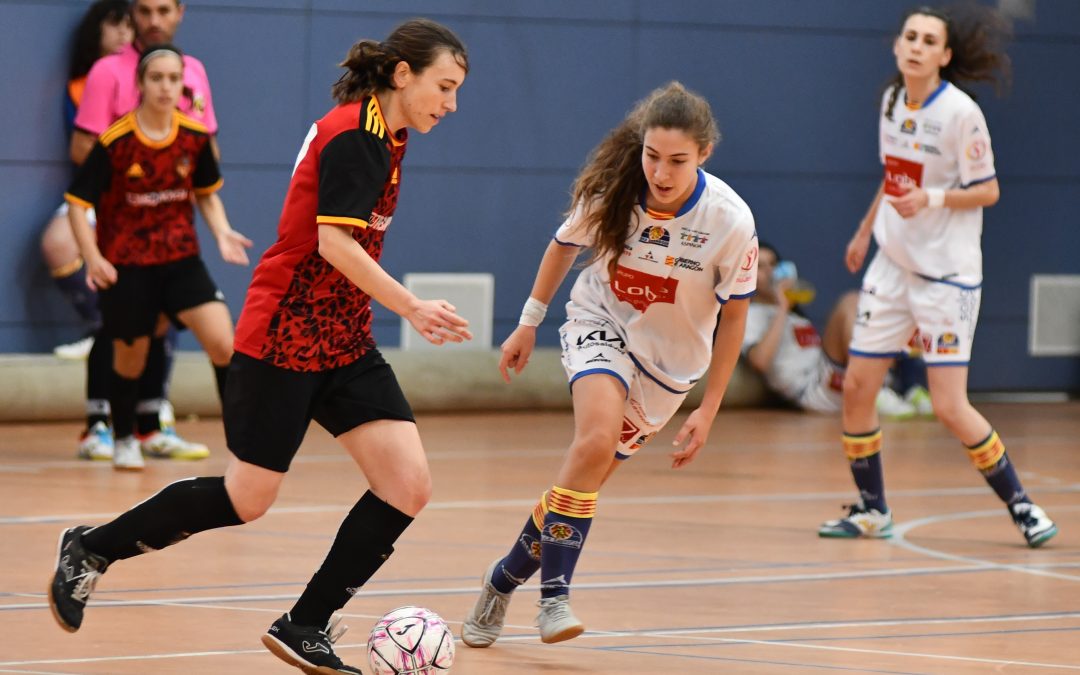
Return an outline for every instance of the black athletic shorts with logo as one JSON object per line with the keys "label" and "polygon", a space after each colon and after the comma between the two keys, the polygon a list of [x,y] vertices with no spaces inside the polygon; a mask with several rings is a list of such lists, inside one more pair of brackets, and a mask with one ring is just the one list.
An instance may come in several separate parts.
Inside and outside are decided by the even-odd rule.
{"label": "black athletic shorts with logo", "polygon": [[102,335],[113,339],[132,340],[139,337],[153,335],[159,315],[163,313],[179,325],[178,313],[214,301],[224,301],[224,296],[217,287],[200,257],[193,256],[176,261],[157,265],[116,265],[118,277],[114,285],[99,292],[99,305],[102,316]]}
{"label": "black athletic shorts with logo", "polygon": [[368,422],[385,419],[415,422],[414,416],[390,366],[376,349],[372,349],[359,359],[345,366],[321,372],[301,372],[281,368],[239,352],[235,353],[229,367],[223,412],[227,446],[239,460],[281,473],[287,472],[312,419],[336,437]]}

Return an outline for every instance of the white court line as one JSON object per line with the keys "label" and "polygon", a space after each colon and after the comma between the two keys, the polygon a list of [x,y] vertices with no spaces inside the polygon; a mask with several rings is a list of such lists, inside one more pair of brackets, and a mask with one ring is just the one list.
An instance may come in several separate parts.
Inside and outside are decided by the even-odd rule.
{"label": "white court line", "polygon": [[[778,493],[726,495],[722,494],[694,495],[668,495],[604,498],[604,505],[652,505],[675,504],[742,503],[777,503],[823,501],[852,501],[853,495],[851,491],[838,492]],[[467,500],[432,502],[425,507],[425,511],[462,510],[488,510],[498,508],[531,508],[536,504],[536,498],[529,499]],[[76,513],[29,516],[12,516],[0,517],[0,526],[8,525],[81,522],[114,518],[118,513]],[[898,490],[890,491],[890,497],[953,497],[985,495],[987,490],[979,487]],[[279,515],[288,514],[343,513],[354,507],[355,503],[282,507],[271,507],[269,514]],[[1080,493],[1080,484],[1071,484],[1055,488],[1039,490],[1041,494],[1057,494]]]}
{"label": "white court line", "polygon": [[[601,582],[574,583],[574,591],[597,590],[641,590],[688,587],[710,587],[719,586],[861,579],[871,578],[919,576],[924,575],[980,572],[985,570],[966,564],[951,566],[915,567],[805,574],[773,575],[760,575],[695,579],[678,579],[653,581]],[[296,593],[285,594],[229,595],[163,598],[151,600],[95,600],[94,606],[132,606],[187,605],[200,603],[255,602],[277,601],[295,599]],[[478,588],[474,585],[459,587],[403,588],[359,591],[358,597],[390,597],[406,595],[443,596],[450,595],[475,594]],[[0,611],[39,609],[48,607],[46,602],[34,603],[0,604]],[[527,592],[540,590],[537,584],[525,584],[520,590]]]}
{"label": "white court line", "polygon": [[[1002,516],[1000,508],[993,510],[962,512],[932,516],[905,522],[893,527],[893,537],[888,541],[894,545],[917,554],[948,561],[966,563],[975,568],[984,569],[1005,570],[1069,581],[1080,582],[1080,576],[1059,573],[1032,566],[998,563],[982,559],[958,555],[914,544],[906,539],[907,533],[919,527],[950,521]],[[1058,512],[1080,510],[1080,506],[1057,506],[1054,510]]]}

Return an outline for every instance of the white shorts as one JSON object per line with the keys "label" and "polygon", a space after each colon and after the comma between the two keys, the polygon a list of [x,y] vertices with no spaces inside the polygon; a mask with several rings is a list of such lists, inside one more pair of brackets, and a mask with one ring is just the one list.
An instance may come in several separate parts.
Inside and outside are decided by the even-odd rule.
{"label": "white shorts", "polygon": [[[53,215],[53,218],[59,218],[66,217],[69,211],[69,203],[65,200],[56,210]],[[94,208],[88,208],[86,213],[88,222],[91,227],[96,227],[96,212]]]}
{"label": "white shorts", "polygon": [[588,375],[601,373],[613,376],[621,382],[627,391],[622,428],[616,455],[617,459],[627,459],[649,441],[671,418],[679,409],[690,388],[686,385],[686,391],[679,391],[669,383],[663,383],[637,366],[627,348],[624,340],[612,323],[596,318],[575,318],[567,321],[560,329],[562,345],[562,361],[571,385],[578,379]]}
{"label": "white shorts", "polygon": [[981,301],[981,280],[930,280],[900,267],[879,251],[871,263],[864,277],[850,349],[853,356],[893,358],[906,352],[908,345],[918,345],[928,366],[968,365]]}
{"label": "white shorts", "polygon": [[836,413],[842,409],[842,389],[844,369],[829,359],[822,350],[816,369],[812,373],[812,379],[809,384],[796,399],[795,403],[804,410],[822,413]]}

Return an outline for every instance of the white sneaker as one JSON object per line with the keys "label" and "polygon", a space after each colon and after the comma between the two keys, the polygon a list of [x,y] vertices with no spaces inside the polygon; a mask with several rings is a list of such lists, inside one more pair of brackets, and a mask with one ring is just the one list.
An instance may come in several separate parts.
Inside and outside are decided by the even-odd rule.
{"label": "white sneaker", "polygon": [[843,518],[827,521],[820,526],[818,533],[820,537],[833,538],[888,538],[892,536],[892,529],[893,523],[891,511],[882,513],[875,509],[868,509],[860,502],[847,507],[849,511],[848,515]]}
{"label": "white sneaker", "polygon": [[486,570],[482,579],[481,593],[472,611],[463,622],[461,636],[463,643],[470,647],[479,648],[487,647],[494,643],[500,635],[505,623],[505,615],[512,593],[501,593],[492,585],[491,580],[494,570],[502,559],[496,559]]}
{"label": "white sneaker", "polygon": [[917,385],[910,388],[904,396],[904,400],[914,406],[918,415],[922,417],[935,417],[931,397],[929,391],[921,386]]}
{"label": "white sneaker", "polygon": [[209,457],[210,451],[206,444],[188,441],[180,437],[172,427],[163,430],[154,432],[144,437],[140,437],[139,442],[142,453],[152,457],[185,460],[200,460]]}
{"label": "white sneaker", "polygon": [[94,343],[94,336],[90,335],[74,342],[59,345],[54,348],[53,352],[56,357],[67,360],[87,360]]}
{"label": "white sneaker", "polygon": [[915,406],[901,398],[902,397],[889,387],[883,387],[878,393],[876,399],[876,406],[878,414],[886,418],[894,420],[901,420],[913,418],[917,413]]}
{"label": "white sneaker", "polygon": [[1029,547],[1036,548],[1040,546],[1058,533],[1058,528],[1041,508],[1031,502],[1025,502],[1009,506],[1009,511],[1015,523],[1025,537]]}
{"label": "white sneaker", "polygon": [[551,598],[541,599],[538,603],[540,611],[537,617],[537,624],[540,630],[542,643],[556,643],[574,638],[584,632],[585,626],[573,613],[569,603],[568,595],[562,595]]}
{"label": "white sneaker", "polygon": [[94,460],[108,460],[113,458],[114,450],[114,441],[111,429],[103,422],[99,421],[83,433],[80,439],[77,456],[81,459]]}
{"label": "white sneaker", "polygon": [[141,471],[144,467],[144,462],[140,448],[139,441],[133,436],[129,436],[115,440],[113,463],[114,469],[122,471]]}

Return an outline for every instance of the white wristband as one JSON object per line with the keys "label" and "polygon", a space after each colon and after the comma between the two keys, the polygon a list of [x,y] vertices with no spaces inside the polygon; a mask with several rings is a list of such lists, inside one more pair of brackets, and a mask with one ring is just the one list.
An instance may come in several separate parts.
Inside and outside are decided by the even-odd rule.
{"label": "white wristband", "polygon": [[945,199],[945,190],[940,188],[929,188],[925,189],[928,199],[927,208],[943,208]]}
{"label": "white wristband", "polygon": [[520,325],[535,327],[540,325],[545,317],[548,306],[532,297],[529,297],[524,306],[519,321]]}

